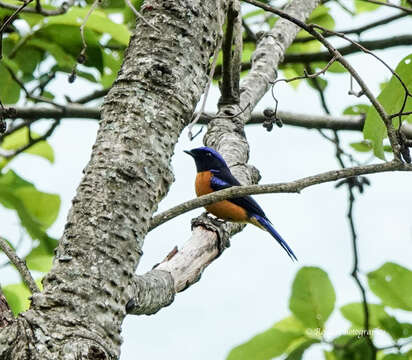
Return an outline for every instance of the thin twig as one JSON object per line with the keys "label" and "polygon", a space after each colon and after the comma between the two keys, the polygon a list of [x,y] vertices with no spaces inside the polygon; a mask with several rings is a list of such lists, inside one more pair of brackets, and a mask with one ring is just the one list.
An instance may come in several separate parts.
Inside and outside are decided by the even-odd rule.
{"label": "thin twig", "polygon": [[28,91],[24,84],[17,76],[14,72],[8,65],[4,64],[3,63],[4,68],[5,66],[12,78],[20,87],[23,91],[28,99],[32,99],[32,100],[40,102],[44,102],[55,106],[60,108],[64,108],[64,106],[60,105],[49,99],[45,97],[41,96],[37,96],[33,95],[30,91]]}
{"label": "thin twig", "polygon": [[[356,44],[361,45],[370,50],[375,50],[386,49],[394,47],[412,45],[412,35],[400,35],[388,38],[382,39],[360,41]],[[282,64],[321,62],[330,61],[331,55],[329,51],[319,51],[321,52],[303,53],[297,53],[285,54]],[[349,55],[360,52],[360,48],[351,44],[349,45],[340,47],[336,50],[342,55]],[[242,71],[249,70],[251,67],[251,62],[242,62]],[[217,78],[221,76],[222,72],[222,68],[219,64],[216,68],[215,75]]]}
{"label": "thin twig", "polygon": [[10,159],[25,151],[36,144],[42,141],[44,141],[52,135],[54,131],[60,123],[60,119],[56,119],[44,135],[41,136],[36,138],[29,138],[29,142],[25,145],[20,148],[10,152],[3,154],[2,156],[7,159]]}
{"label": "thin twig", "polygon": [[412,14],[412,9],[408,8],[398,5],[387,2],[385,2],[374,0],[360,0],[362,1],[374,4],[390,7],[394,8],[399,9],[410,14]]}
{"label": "thin twig", "polygon": [[352,16],[356,15],[355,14],[354,12],[339,0],[336,0],[336,2],[341,8]]}
{"label": "thin twig", "polygon": [[0,28],[0,59],[2,59],[2,40],[4,30],[6,29],[8,25],[12,23],[20,12],[30,3],[34,0],[25,0],[22,5],[19,6],[11,16],[7,17],[5,21],[2,24]]}
{"label": "thin twig", "polygon": [[353,214],[353,208],[355,199],[352,187],[348,183],[349,204],[347,216],[350,225],[352,242],[354,262],[353,267],[351,274],[357,284],[362,296],[362,303],[364,315],[364,327],[366,338],[372,352],[372,359],[376,359],[377,350],[374,344],[369,332],[370,328],[369,320],[370,316],[365,288],[360,280],[358,275],[359,271],[359,255],[357,243],[357,235],[354,223]]}
{"label": "thin twig", "polygon": [[[337,31],[335,32],[347,35],[354,34],[359,35],[363,33],[376,27],[384,25],[402,18],[403,18],[409,15],[403,12],[402,13],[391,16],[388,17],[369,24],[364,25],[360,27],[351,29]],[[315,40],[315,38],[311,36],[309,37],[297,38],[294,41],[294,43],[303,43]],[[325,35],[325,37],[329,37],[336,36],[333,32]]]}
{"label": "thin twig", "polygon": [[[38,11],[39,10],[33,7],[27,7],[21,10],[20,12],[29,13],[40,14],[44,16],[54,16],[61,15],[67,12],[70,7],[74,5],[74,0],[70,0],[68,1],[64,1],[60,7],[52,10],[46,10],[42,8]],[[0,2],[0,8],[15,10],[19,9],[19,6],[2,2]]]}
{"label": "thin twig", "polygon": [[87,41],[86,43],[84,32],[86,24],[89,18],[101,1],[102,0],[94,0],[94,1],[85,17],[84,18],[82,23],[80,26],[80,32],[82,43],[82,48],[80,52],[79,57],[83,56],[84,58],[86,55],[87,46]]}
{"label": "thin twig", "polygon": [[128,6],[136,16],[137,17],[141,20],[147,25],[156,31],[160,33],[160,29],[159,29],[147,21],[142,14],[139,13],[130,0],[125,0]]}
{"label": "thin twig", "polygon": [[227,199],[237,197],[256,194],[275,193],[298,193],[305,188],[315,185],[355,176],[382,172],[395,171],[412,171],[412,165],[403,163],[398,160],[394,160],[389,162],[378,164],[360,166],[330,171],[307,177],[287,183],[283,183],[260,185],[237,186],[211,193],[183,203],[153,217],[150,227],[150,230],[184,213],[203,206]]}
{"label": "thin twig", "polygon": [[82,97],[76,100],[72,101],[69,102],[71,102],[79,104],[85,104],[91,101],[95,100],[104,96],[107,95],[107,94],[110,89],[104,89],[100,90],[97,90],[90,94]]}
{"label": "thin twig", "polygon": [[288,79],[284,78],[278,79],[272,82],[272,88],[275,84],[279,82],[287,82],[287,83],[298,80],[307,79],[313,79],[325,73],[330,67],[338,58],[339,57],[335,56],[327,63],[327,65],[319,71],[315,73],[309,73],[305,71],[304,75],[291,78]]}
{"label": "thin twig", "polygon": [[[407,86],[398,74],[382,59],[368,49],[349,38],[344,34],[339,33],[335,33],[335,35],[340,37],[350,42],[355,46],[356,46],[364,52],[372,56],[385,66],[397,79],[399,81],[405,92],[403,101],[400,109],[398,114],[402,114],[406,106],[407,101],[408,97],[412,97],[412,95]],[[313,26],[327,33],[329,32],[329,30],[317,25]],[[402,115],[399,115],[399,120],[398,131],[402,124]],[[360,96],[355,93],[351,93],[351,91],[348,93]],[[362,92],[358,94],[363,94]],[[352,83],[351,86],[352,88]]]}
{"label": "thin twig", "polygon": [[[188,136],[191,141],[193,138],[192,130],[193,126],[197,123],[201,116],[204,111],[211,84],[213,79],[217,61],[219,52],[222,47],[223,36],[220,32],[217,42],[213,56],[213,59],[210,70],[207,83],[205,88],[203,100],[201,107],[198,113],[194,118],[192,122],[188,126]],[[222,28],[220,16],[218,16],[219,28],[220,29]]]}
{"label": "thin twig", "polygon": [[[226,31],[222,47],[223,60],[222,61],[223,70],[222,77],[222,81],[220,85],[221,96],[218,102],[219,105],[234,104],[239,104],[239,79],[241,56],[240,56],[242,49],[241,50],[242,45],[240,32],[236,31],[239,27],[240,18],[238,9],[235,8],[235,4],[233,1],[229,6],[227,13]],[[240,39],[240,43],[234,44],[236,38]],[[236,47],[233,49],[233,44]]]}
{"label": "thin twig", "polygon": [[[327,115],[331,115],[331,113],[327,104],[326,101],[325,95],[318,78],[317,76],[311,76],[317,73],[313,73],[312,66],[308,63],[309,64],[305,64],[305,73],[309,75],[308,78],[311,79],[313,85],[317,91],[319,95],[322,107]],[[326,67],[322,73],[326,72],[327,69],[336,59],[332,57],[332,63],[330,61],[327,65],[327,68]],[[320,75],[319,72],[318,73]]]}
{"label": "thin twig", "polygon": [[27,0],[23,2],[23,4],[16,8],[16,11],[4,21],[0,28],[0,33],[2,34],[3,32],[10,23],[12,23],[19,13],[29,4],[34,0]]}
{"label": "thin twig", "polygon": [[247,37],[246,37],[245,41],[250,40],[256,42],[257,38],[256,34],[253,31],[244,19],[242,19],[242,25],[246,32]]}
{"label": "thin twig", "polygon": [[0,237],[0,246],[1,250],[5,253],[12,263],[13,263],[20,274],[24,282],[33,294],[40,292],[38,287],[30,273],[27,267],[25,262],[19,257],[13,249],[4,238]]}
{"label": "thin twig", "polygon": [[324,36],[315,30],[315,28],[321,28],[320,26],[312,24],[313,25],[308,25],[303,22],[284,12],[265,4],[255,0],[245,0],[245,2],[252,4],[265,10],[274,13],[279,16],[288,20],[305,30],[313,36],[326,47],[328,51],[333,57],[337,57],[337,61],[341,63],[344,68],[350,73],[357,82],[374,107],[384,123],[386,127],[390,143],[393,151],[394,157],[400,160],[401,156],[400,150],[401,146],[400,144],[391,120],[380,102],[376,98],[358,73],[353,67],[339,52],[330,42],[326,40]]}

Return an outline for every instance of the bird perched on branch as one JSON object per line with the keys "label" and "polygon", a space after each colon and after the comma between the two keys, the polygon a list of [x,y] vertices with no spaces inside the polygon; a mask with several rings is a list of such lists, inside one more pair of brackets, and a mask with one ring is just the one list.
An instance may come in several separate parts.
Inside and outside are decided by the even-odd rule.
{"label": "bird perched on branch", "polygon": [[[237,179],[233,176],[224,159],[218,152],[211,148],[207,147],[201,147],[185,152],[193,157],[196,164],[197,174],[195,184],[195,188],[197,196],[208,194],[220,190],[235,186],[241,185]],[[269,232],[273,236],[292,259],[297,260],[296,256],[288,245],[274,228],[257,202],[250,196],[244,196],[237,198],[233,198],[217,202],[213,204],[205,206],[206,210],[219,218],[233,222],[250,223]]]}

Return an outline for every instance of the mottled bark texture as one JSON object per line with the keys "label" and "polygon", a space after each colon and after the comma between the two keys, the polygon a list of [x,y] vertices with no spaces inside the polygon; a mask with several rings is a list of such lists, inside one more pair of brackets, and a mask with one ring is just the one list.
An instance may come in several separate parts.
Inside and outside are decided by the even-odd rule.
{"label": "mottled bark texture", "polygon": [[[153,214],[159,202],[166,194],[173,180],[170,162],[174,147],[182,130],[188,123],[206,84],[210,56],[214,50],[219,31],[217,17],[221,12],[221,1],[148,0],[142,7],[144,18],[161,31],[157,32],[141,21],[131,38],[121,70],[115,83],[106,98],[102,110],[102,118],[90,161],[87,166],[70,211],[64,233],[57,250],[52,269],[43,281],[44,291],[32,297],[31,308],[0,333],[0,359],[65,359],[117,359],[120,352],[122,322],[126,314],[126,306],[134,289],[138,293],[135,299],[152,302],[155,297],[147,293],[147,287],[154,288],[174,287],[169,275],[159,271],[160,277],[140,281],[140,289],[134,273],[142,253],[141,248]],[[164,305],[173,299],[173,294],[161,298]],[[152,306],[142,306],[147,313],[153,313]]]}
{"label": "mottled bark texture", "polygon": [[[300,29],[295,25],[287,20],[279,19],[274,28],[262,36],[252,57],[252,67],[250,71],[240,84],[240,105],[221,105],[216,118],[209,122],[208,129],[204,139],[205,144],[218,150],[224,157],[230,167],[232,172],[242,184],[250,184],[259,181],[259,173],[254,167],[247,164],[249,153],[249,147],[244,130],[244,126],[250,119],[251,112],[269,88],[270,82],[276,79],[277,74],[276,70],[285,53]],[[221,224],[201,218],[194,221],[194,226],[191,238],[173,257],[162,262],[157,268],[170,273],[174,280],[176,292],[182,291],[199,279],[202,272],[223,250],[231,236],[242,229],[242,225],[230,223]],[[304,21],[319,4],[321,0],[292,0],[284,10],[293,16]],[[150,272],[144,276],[152,276]],[[239,113],[247,107],[247,110]],[[158,304],[160,310],[161,304]]]}
{"label": "mottled bark texture", "polygon": [[1,287],[0,289],[0,329],[8,326],[9,325],[13,322],[13,315],[10,309],[7,301],[2,292]]}

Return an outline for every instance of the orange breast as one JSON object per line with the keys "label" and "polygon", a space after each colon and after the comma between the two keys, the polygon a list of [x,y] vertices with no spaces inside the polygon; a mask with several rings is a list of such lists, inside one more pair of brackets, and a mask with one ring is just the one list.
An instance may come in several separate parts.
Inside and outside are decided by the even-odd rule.
{"label": "orange breast", "polygon": [[199,172],[196,177],[195,185],[195,189],[197,196],[199,196],[211,193],[213,190],[210,186],[210,181],[213,175],[210,171],[205,171],[203,172]]}
{"label": "orange breast", "polygon": [[[205,205],[206,210],[217,217],[226,220],[237,222],[248,222],[248,218],[247,213],[243,208],[229,201],[225,200],[206,206]],[[195,187],[197,196],[208,194],[214,191],[210,185],[210,181],[213,174],[209,171],[205,171],[197,174],[196,178]]]}
{"label": "orange breast", "polygon": [[206,210],[219,218],[235,222],[248,222],[248,218],[247,213],[243,208],[227,200],[225,200],[206,206],[205,205]]}

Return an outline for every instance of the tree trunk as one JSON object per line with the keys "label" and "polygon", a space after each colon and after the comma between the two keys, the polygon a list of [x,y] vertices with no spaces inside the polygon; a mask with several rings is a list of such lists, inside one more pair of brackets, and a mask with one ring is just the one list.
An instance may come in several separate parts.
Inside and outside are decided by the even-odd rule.
{"label": "tree trunk", "polygon": [[2,330],[0,338],[0,359],[117,359],[120,353],[121,337],[121,325],[126,314],[125,306],[129,299],[135,271],[142,253],[141,248],[152,216],[159,202],[166,194],[173,180],[170,162],[174,147],[182,130],[189,122],[206,84],[210,57],[214,50],[219,32],[217,17],[222,13],[220,1],[167,1],[146,1],[142,9],[146,19],[160,31],[155,32],[142,21],[138,24],[132,37],[116,82],[106,97],[102,110],[102,118],[90,161],[86,168],[70,211],[64,233],[57,250],[52,269],[43,281],[44,291],[33,297],[30,310],[20,315],[17,321]]}
{"label": "tree trunk", "polygon": [[[176,276],[175,270],[184,278],[188,274],[165,264],[141,277],[134,276],[142,251],[143,241],[158,203],[166,194],[173,180],[170,162],[174,147],[182,130],[189,122],[206,84],[210,57],[214,52],[224,19],[225,2],[215,1],[152,0],[144,2],[142,12],[148,22],[160,31],[155,31],[142,21],[137,25],[116,82],[105,99],[100,126],[90,161],[73,202],[62,238],[57,249],[52,269],[43,280],[44,291],[33,296],[30,309],[10,324],[7,316],[3,316],[3,327],[0,333],[0,358],[17,360],[30,359],[62,359],[66,360],[87,359],[115,359],[119,357],[121,341],[121,325],[126,315],[126,308],[134,313],[154,313],[171,302],[176,291],[182,291],[188,283]],[[245,184],[253,178],[247,165],[248,147],[243,131],[243,125],[249,118],[250,113],[275,77],[275,68],[298,31],[295,25],[279,20],[276,32],[264,38],[254,57],[251,73],[242,83],[241,109],[250,103],[250,109],[238,119],[217,119],[210,124],[206,142],[224,153],[230,164],[240,161],[243,165],[238,176]],[[287,11],[304,20],[317,5],[319,0],[294,0]],[[216,243],[216,234],[195,227],[195,233]],[[202,263],[196,270],[190,281],[195,281],[206,264]],[[211,248],[213,254],[210,261],[219,253]]]}

